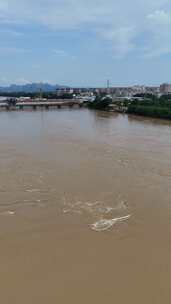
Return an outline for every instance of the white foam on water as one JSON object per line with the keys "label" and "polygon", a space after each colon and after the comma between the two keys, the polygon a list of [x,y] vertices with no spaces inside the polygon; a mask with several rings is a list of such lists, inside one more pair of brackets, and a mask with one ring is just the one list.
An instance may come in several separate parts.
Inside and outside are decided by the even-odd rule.
{"label": "white foam on water", "polygon": [[120,202],[119,202],[117,206],[112,209],[114,210],[118,210],[122,209],[123,210],[127,209],[128,206],[127,201],[122,201]]}
{"label": "white foam on water", "polygon": [[106,206],[108,207],[101,207],[97,208],[97,212],[98,212],[102,214],[107,214],[112,212],[115,208],[110,207]]}
{"label": "white foam on water", "polygon": [[100,204],[100,202],[98,201],[94,201],[96,202],[86,202],[85,204],[90,207],[93,207]]}
{"label": "white foam on water", "polygon": [[15,215],[15,212],[13,211],[3,211],[5,212],[1,212],[0,215],[5,216],[11,216]]}
{"label": "white foam on water", "polygon": [[64,213],[69,213],[69,212],[73,213],[77,213],[81,214],[85,213],[94,215],[97,214],[107,214],[111,213],[114,209],[114,208],[108,206],[104,206],[102,203],[98,202],[93,203],[87,202],[76,201],[78,202],[71,204],[72,203],[64,204],[64,206],[65,206],[63,210]]}
{"label": "white foam on water", "polygon": [[30,193],[35,192],[39,192],[41,190],[39,189],[27,189],[26,192],[32,192]]}
{"label": "white foam on water", "polygon": [[8,211],[7,214],[10,215],[15,215],[15,212],[13,211]]}
{"label": "white foam on water", "polygon": [[112,219],[102,219],[93,224],[91,224],[91,229],[95,231],[99,232],[103,231],[108,230],[115,224],[118,222],[121,222],[127,220],[132,216],[130,215],[126,215],[128,216],[114,218]]}
{"label": "white foam on water", "polygon": [[63,209],[63,213],[68,213],[72,210],[69,209]]}

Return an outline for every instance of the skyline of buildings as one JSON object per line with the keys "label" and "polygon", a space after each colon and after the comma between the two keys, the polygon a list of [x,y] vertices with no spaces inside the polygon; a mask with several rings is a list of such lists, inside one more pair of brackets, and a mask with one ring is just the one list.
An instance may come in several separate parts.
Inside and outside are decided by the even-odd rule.
{"label": "skyline of buildings", "polygon": [[171,94],[171,84],[167,83],[164,83],[158,86],[132,85],[134,86],[115,86],[109,85],[109,81],[107,81],[106,86],[102,87],[74,87],[54,85],[54,86],[49,84],[41,83],[33,83],[28,86],[28,84],[26,85],[12,85],[8,87],[7,86],[4,90],[4,92],[2,87],[0,89],[1,95],[3,92],[6,93],[23,92],[27,93],[46,92],[55,92],[55,90],[58,97],[63,95],[64,94],[73,94],[77,95],[81,94],[82,96],[87,95],[92,96],[90,95],[101,93],[109,94],[113,96],[122,97],[131,97],[137,94],[152,94],[156,95]]}
{"label": "skyline of buildings", "polygon": [[109,86],[98,88],[72,88],[74,87],[58,88],[57,91],[57,95],[59,96],[63,94],[85,94],[90,93],[88,94],[95,93],[106,93],[119,97],[119,96],[126,97],[130,97],[137,94],[152,94],[156,95],[165,94],[171,94],[171,84],[167,83],[164,83],[159,86],[147,86],[143,85],[123,86],[118,87],[116,86]]}

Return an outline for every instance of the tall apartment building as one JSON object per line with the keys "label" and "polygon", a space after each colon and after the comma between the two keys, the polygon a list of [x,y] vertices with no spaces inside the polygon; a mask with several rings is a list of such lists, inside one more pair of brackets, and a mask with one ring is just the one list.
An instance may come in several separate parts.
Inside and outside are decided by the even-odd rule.
{"label": "tall apartment building", "polygon": [[171,84],[165,83],[161,85],[160,86],[160,93],[165,94],[171,94]]}

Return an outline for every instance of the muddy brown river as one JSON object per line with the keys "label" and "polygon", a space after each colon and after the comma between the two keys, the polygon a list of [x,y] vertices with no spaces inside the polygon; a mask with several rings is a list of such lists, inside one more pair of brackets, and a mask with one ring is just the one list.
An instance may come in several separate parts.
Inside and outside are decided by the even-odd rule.
{"label": "muddy brown river", "polygon": [[62,110],[0,112],[0,303],[5,304],[107,304],[111,303],[124,304],[166,304],[171,302],[171,144],[171,122],[131,116],[89,111],[85,109]]}

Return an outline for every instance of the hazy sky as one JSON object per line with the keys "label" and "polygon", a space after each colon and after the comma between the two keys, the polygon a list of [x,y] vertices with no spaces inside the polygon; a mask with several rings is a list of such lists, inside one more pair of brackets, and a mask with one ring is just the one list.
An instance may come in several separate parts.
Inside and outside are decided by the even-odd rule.
{"label": "hazy sky", "polygon": [[9,83],[23,83],[33,81],[46,81],[54,83],[78,86],[104,86],[108,78],[112,85],[155,84],[162,82],[171,82],[171,1],[163,0],[42,0],[0,0],[0,84],[5,85]]}

